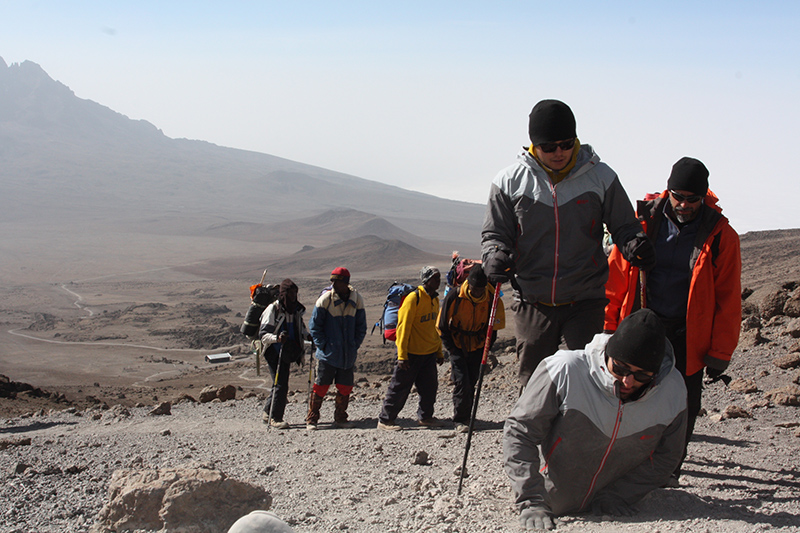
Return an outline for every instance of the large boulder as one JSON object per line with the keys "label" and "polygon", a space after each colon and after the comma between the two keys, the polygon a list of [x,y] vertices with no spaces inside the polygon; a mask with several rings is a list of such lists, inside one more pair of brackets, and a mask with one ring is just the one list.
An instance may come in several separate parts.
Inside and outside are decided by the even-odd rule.
{"label": "large boulder", "polygon": [[113,473],[109,489],[109,501],[99,514],[91,533],[99,533],[142,530],[167,531],[177,533],[214,533],[227,530],[237,519],[253,510],[267,509],[271,506],[272,498],[268,491],[253,484],[227,478],[225,474],[207,465],[191,465],[183,467],[157,470],[118,470]]}

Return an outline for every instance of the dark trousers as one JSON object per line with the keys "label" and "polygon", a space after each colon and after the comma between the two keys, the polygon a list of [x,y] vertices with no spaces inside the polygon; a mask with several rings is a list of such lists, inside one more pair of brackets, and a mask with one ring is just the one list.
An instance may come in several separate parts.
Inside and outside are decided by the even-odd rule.
{"label": "dark trousers", "polygon": [[[273,401],[272,414],[272,419],[278,421],[283,421],[284,414],[287,401],[289,376],[291,363],[285,358],[281,358],[279,366],[279,356],[278,351],[270,345],[263,353],[269,369],[272,380],[272,389],[265,403],[264,408],[264,412],[269,414]],[[277,384],[275,380],[276,372],[278,376]]]}
{"label": "dark trousers", "polygon": [[469,424],[475,393],[475,387],[479,378],[483,352],[483,348],[467,353],[450,353],[451,371],[451,376],[454,383],[453,396],[453,405],[454,409],[453,422],[458,423]]}
{"label": "dark trousers", "polygon": [[436,354],[423,355],[408,354],[409,369],[402,370],[399,365],[395,366],[389,386],[386,393],[379,419],[383,422],[393,422],[403,408],[414,384],[420,397],[417,414],[419,420],[430,418],[434,415],[434,405],[436,398],[438,386],[438,376]]}
{"label": "dark trousers", "polygon": [[676,367],[683,376],[687,391],[687,425],[683,452],[681,462],[674,472],[675,477],[679,477],[682,464],[687,454],[688,444],[692,437],[697,417],[701,408],[701,401],[703,386],[703,374],[702,370],[690,376],[686,375],[687,350],[686,345],[686,325],[684,319],[677,320],[661,319],[665,324],[668,338],[673,347],[676,360]]}
{"label": "dark trousers", "polygon": [[517,352],[520,364],[518,375],[521,389],[524,388],[537,366],[544,358],[554,354],[558,350],[562,340],[566,343],[567,349],[574,350],[583,349],[597,333],[601,333],[603,329],[605,307],[607,303],[606,298],[585,300],[557,306],[549,306],[539,303],[527,303],[523,306],[518,302],[514,302],[513,306],[517,343]]}

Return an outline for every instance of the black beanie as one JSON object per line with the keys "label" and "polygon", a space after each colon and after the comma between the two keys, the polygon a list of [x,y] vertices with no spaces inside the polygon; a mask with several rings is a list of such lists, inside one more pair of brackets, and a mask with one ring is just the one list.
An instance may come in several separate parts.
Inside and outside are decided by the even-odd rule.
{"label": "black beanie", "polygon": [[705,196],[708,189],[708,180],[709,172],[703,163],[696,159],[688,157],[683,157],[674,164],[667,185],[668,190],[688,191],[698,195]]}
{"label": "black beanie", "polygon": [[529,137],[534,146],[546,143],[576,138],[576,122],[573,112],[567,104],[557,100],[542,100],[534,106],[529,116]]}
{"label": "black beanie", "polygon": [[477,288],[487,287],[488,280],[487,277],[482,268],[480,264],[474,264],[470,271],[467,279],[470,287]]}
{"label": "black beanie", "polygon": [[666,339],[664,325],[655,313],[649,309],[640,309],[623,319],[616,331],[608,341],[605,352],[607,356],[617,361],[638,367],[649,372],[657,373],[660,369],[665,350]]}

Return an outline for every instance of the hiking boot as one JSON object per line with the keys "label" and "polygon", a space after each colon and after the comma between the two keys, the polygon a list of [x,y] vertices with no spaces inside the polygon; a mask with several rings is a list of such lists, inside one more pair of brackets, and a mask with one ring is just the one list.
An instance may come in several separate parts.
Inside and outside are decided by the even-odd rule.
{"label": "hiking boot", "polygon": [[350,428],[354,427],[353,423],[348,421],[347,409],[349,404],[349,395],[346,396],[337,391],[335,399],[334,425],[339,428]]}
{"label": "hiking boot", "polygon": [[402,428],[394,421],[390,421],[384,422],[379,420],[377,426],[378,429],[389,431],[400,431]]}
{"label": "hiking boot", "polygon": [[468,433],[469,429],[469,427],[467,424],[456,422],[454,426],[455,432],[460,433]]}
{"label": "hiking boot", "polygon": [[680,486],[679,478],[674,474],[671,474],[669,478],[666,483],[661,487],[663,488],[679,488]]}
{"label": "hiking boot", "polygon": [[436,427],[442,427],[443,423],[439,420],[434,417],[422,419],[418,421],[420,426],[429,427],[433,428]]}
{"label": "hiking boot", "polygon": [[309,430],[316,430],[320,416],[320,411],[324,398],[312,391],[310,394],[309,403],[309,408],[306,420],[306,428]]}
{"label": "hiking boot", "polygon": [[272,420],[269,422],[271,426],[277,429],[287,429],[290,427],[288,423],[284,421]]}

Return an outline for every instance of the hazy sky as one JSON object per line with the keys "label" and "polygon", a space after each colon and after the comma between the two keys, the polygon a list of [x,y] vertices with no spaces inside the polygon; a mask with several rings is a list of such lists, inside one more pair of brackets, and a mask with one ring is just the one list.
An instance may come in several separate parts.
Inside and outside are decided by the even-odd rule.
{"label": "hazy sky", "polygon": [[9,64],[31,59],[81,98],[93,100],[127,116],[152,122],[169,137],[207,140],[220,145],[263,152],[439,196],[484,204],[493,175],[514,161],[518,151],[527,141],[527,115],[538,100],[553,97],[569,103],[576,115],[580,140],[593,146],[602,159],[617,171],[632,200],[664,187],[673,162],[685,155],[701,158],[710,170],[711,187],[720,197],[724,211],[738,231],[800,227],[798,172],[792,157],[800,136],[800,1],[572,2],[435,1],[363,2],[55,1],[0,1],[0,56]]}

